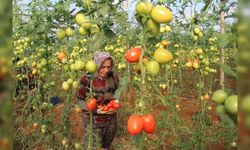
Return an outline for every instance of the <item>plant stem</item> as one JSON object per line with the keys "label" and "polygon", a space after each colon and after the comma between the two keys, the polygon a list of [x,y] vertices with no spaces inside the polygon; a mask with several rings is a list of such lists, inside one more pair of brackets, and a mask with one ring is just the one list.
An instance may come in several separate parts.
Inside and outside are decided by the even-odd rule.
{"label": "plant stem", "polygon": [[139,136],[139,150],[143,150],[143,131]]}
{"label": "plant stem", "polygon": [[90,128],[88,140],[88,148],[86,149],[91,150],[93,143],[93,114],[91,111],[90,116]]}
{"label": "plant stem", "polygon": [[[87,149],[90,150],[91,150],[91,149],[93,145],[93,114],[91,110],[90,115],[90,123],[89,134],[88,141],[88,145]],[[93,75],[91,75],[90,86],[90,93],[91,99],[93,96],[93,88],[92,90],[93,86]]]}

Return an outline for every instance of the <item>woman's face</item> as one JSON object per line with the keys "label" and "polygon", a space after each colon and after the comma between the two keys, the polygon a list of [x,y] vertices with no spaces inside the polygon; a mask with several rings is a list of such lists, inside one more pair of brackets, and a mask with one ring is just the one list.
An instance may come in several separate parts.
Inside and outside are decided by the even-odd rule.
{"label": "woman's face", "polygon": [[103,63],[100,69],[99,70],[98,74],[101,78],[105,78],[110,71],[111,71],[112,67],[112,60],[108,59],[106,59]]}

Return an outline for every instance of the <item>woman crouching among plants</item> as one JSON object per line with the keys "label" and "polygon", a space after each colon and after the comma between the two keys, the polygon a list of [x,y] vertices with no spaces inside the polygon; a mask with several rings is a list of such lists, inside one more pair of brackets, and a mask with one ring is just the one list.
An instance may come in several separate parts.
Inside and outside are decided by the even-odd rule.
{"label": "woman crouching among plants", "polygon": [[[81,77],[79,86],[76,94],[79,104],[82,109],[82,114],[84,133],[84,149],[89,149],[90,147],[87,148],[88,144],[89,134],[89,130],[93,131],[93,137],[91,141],[93,144],[91,149],[95,149],[99,148],[103,150],[108,149],[111,145],[116,133],[117,125],[117,118],[116,109],[120,108],[119,101],[113,96],[118,87],[119,79],[117,74],[113,70],[114,62],[112,57],[106,52],[96,52],[94,56],[94,61],[97,66],[97,70],[93,75],[89,74],[85,74],[85,75]],[[93,119],[89,118],[92,117]]]}

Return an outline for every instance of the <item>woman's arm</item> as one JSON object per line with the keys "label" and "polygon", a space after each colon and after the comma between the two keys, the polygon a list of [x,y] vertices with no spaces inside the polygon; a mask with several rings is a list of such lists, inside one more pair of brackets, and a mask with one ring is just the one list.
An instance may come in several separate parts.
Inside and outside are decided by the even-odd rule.
{"label": "woman's arm", "polygon": [[77,90],[76,95],[77,99],[80,100],[84,101],[86,99],[87,95],[87,94],[89,91],[90,81],[89,83],[89,79],[86,75],[84,76],[80,79],[80,83]]}

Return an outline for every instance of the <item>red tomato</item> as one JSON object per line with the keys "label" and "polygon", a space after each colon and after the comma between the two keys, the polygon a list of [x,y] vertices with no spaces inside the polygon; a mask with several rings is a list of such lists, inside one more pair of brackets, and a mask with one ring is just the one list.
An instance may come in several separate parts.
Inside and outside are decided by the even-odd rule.
{"label": "red tomato", "polygon": [[119,109],[120,108],[120,104],[114,102],[113,105],[113,106],[115,109]]}
{"label": "red tomato", "polygon": [[151,134],[152,133],[155,131],[155,123],[154,118],[151,114],[147,114],[149,115],[142,116],[142,118],[144,126],[143,130],[147,133]]}
{"label": "red tomato", "polygon": [[112,105],[115,101],[116,100],[111,100],[110,102]]}
{"label": "red tomato", "polygon": [[108,103],[107,106],[108,108],[112,108],[114,106],[110,103]]}
{"label": "red tomato", "polygon": [[108,111],[110,109],[106,106],[104,106],[103,111]]}
{"label": "red tomato", "polygon": [[131,135],[135,135],[141,133],[143,129],[143,121],[141,117],[139,116],[130,116],[128,120],[128,124],[127,125],[128,131]]}
{"label": "red tomato", "polygon": [[141,48],[137,47],[133,47],[135,48],[132,48],[128,51],[127,52],[125,55],[126,60],[131,63],[138,62],[141,54]]}
{"label": "red tomato", "polygon": [[102,108],[102,105],[98,105],[97,107],[98,109]]}
{"label": "red tomato", "polygon": [[109,111],[113,112],[115,109],[113,108],[109,108]]}
{"label": "red tomato", "polygon": [[91,98],[86,102],[86,106],[88,110],[93,111],[96,107],[97,103],[96,99],[92,98]]}

